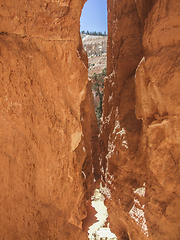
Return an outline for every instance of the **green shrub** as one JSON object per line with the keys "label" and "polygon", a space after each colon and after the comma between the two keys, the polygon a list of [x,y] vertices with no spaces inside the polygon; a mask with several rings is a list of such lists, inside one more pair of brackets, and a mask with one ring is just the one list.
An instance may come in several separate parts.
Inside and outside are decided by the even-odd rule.
{"label": "green shrub", "polygon": [[98,105],[95,110],[97,119],[100,126],[100,119],[102,115],[102,109],[103,93],[104,83],[104,79],[106,75],[106,68],[104,68],[100,74],[98,74],[94,73],[91,78],[92,80],[92,88],[95,92],[96,96],[100,97],[99,98],[99,102]]}

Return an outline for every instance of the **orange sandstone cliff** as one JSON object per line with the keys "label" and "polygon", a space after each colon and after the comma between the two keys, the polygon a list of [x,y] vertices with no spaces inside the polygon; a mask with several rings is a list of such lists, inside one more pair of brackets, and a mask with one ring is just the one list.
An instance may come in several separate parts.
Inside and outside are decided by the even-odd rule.
{"label": "orange sandstone cliff", "polygon": [[103,180],[111,190],[112,196],[107,202],[109,210],[110,226],[119,239],[151,239],[178,240],[180,236],[180,172],[179,168],[180,142],[180,97],[179,93],[180,85],[180,2],[176,0],[129,0],[115,1],[108,0],[108,37],[107,76],[104,93],[103,114],[101,130],[102,152],[102,165],[105,172]]}
{"label": "orange sandstone cliff", "polygon": [[83,49],[79,32],[81,11],[85,0],[1,0],[0,9],[0,239],[9,240],[30,239],[61,239],[66,240],[75,239],[83,240],[88,238],[82,231],[82,222],[84,218],[85,229],[93,219],[86,218],[87,210],[92,214],[88,201],[94,188],[99,186],[100,179],[111,191],[111,199],[106,199],[111,229],[119,239],[179,240],[180,236],[180,172],[179,168],[180,142],[180,99],[179,95],[180,79],[180,2],[176,0],[108,0],[108,30],[107,75],[104,92],[103,113],[100,131],[100,141],[98,137],[99,130],[93,107],[90,82],[88,82],[87,55]]}
{"label": "orange sandstone cliff", "polygon": [[86,87],[88,80],[87,57],[82,48],[82,44],[79,32],[80,24],[80,16],[84,1],[71,0],[40,0],[24,0],[10,1],[2,0],[0,6],[0,239],[8,240],[23,239],[87,239],[81,228],[81,220],[86,217],[86,213],[82,169],[86,155],[84,148],[83,132],[81,121],[81,105],[87,92]]}

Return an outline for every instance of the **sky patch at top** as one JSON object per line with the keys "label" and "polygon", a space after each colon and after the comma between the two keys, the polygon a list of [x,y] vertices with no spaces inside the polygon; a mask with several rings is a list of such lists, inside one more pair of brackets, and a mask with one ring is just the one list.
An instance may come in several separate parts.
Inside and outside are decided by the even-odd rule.
{"label": "sky patch at top", "polygon": [[106,0],[87,0],[82,11],[80,22],[81,24],[80,31],[85,31],[94,32],[92,31],[100,32],[104,33],[106,31],[107,33],[107,4]]}

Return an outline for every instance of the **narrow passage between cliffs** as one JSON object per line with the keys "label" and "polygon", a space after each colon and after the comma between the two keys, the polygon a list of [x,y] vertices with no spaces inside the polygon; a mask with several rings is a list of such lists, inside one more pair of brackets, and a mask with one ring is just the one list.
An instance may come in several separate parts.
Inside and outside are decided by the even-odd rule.
{"label": "narrow passage between cliffs", "polygon": [[81,19],[81,35],[84,49],[86,50],[88,57],[88,63],[89,67],[88,72],[88,77],[92,84],[92,90],[94,98],[94,104],[96,116],[100,127],[100,121],[102,114],[102,107],[103,95],[104,81],[106,76],[107,56],[107,7],[106,0],[102,0],[98,3],[94,0],[88,0],[85,5],[82,12]]}
{"label": "narrow passage between cliffs", "polygon": [[[88,75],[89,80],[92,86],[92,91],[94,99],[94,106],[97,120],[100,127],[100,121],[102,114],[102,105],[103,95],[104,81],[106,76],[107,54],[107,26],[103,29],[101,25],[97,23],[100,21],[95,19],[99,17],[101,22],[102,20],[98,12],[98,8],[100,8],[101,14],[105,16],[104,25],[107,25],[107,11],[106,0],[101,1],[101,4],[98,6],[97,0],[88,0],[84,7],[81,18],[81,35],[83,46],[87,53],[88,57],[88,66],[89,64]],[[89,201],[88,211],[88,215],[84,222],[84,231],[87,224],[88,226],[87,230],[89,240],[107,240],[111,239],[116,240],[117,238],[115,234],[111,232],[109,227],[107,206],[106,208],[105,203],[105,198],[111,198],[111,194],[105,183],[103,181],[103,176],[101,176],[101,181],[99,181],[99,187],[97,187],[96,179],[94,178],[95,188]],[[89,225],[87,223],[91,218],[95,220]],[[102,2],[104,2],[104,13],[102,13]],[[92,163],[92,173],[94,173],[94,167]],[[92,16],[88,18],[89,13]],[[93,18],[96,23],[93,24]],[[84,171],[82,175],[85,175]],[[100,159],[97,160],[100,161]],[[97,165],[100,166],[100,164]]]}

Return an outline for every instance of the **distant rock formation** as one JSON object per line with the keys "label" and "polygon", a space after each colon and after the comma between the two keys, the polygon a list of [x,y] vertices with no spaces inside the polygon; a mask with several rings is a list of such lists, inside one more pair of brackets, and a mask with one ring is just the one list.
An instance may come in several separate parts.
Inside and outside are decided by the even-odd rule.
{"label": "distant rock formation", "polygon": [[88,57],[95,56],[100,56],[107,53],[107,36],[99,36],[91,35],[81,34],[82,39],[84,48],[87,52]]}
{"label": "distant rock formation", "polygon": [[107,67],[107,36],[98,36],[82,34],[81,35],[84,49],[87,51],[89,67],[88,75],[91,76],[92,76],[94,72],[98,74],[99,73],[101,73],[103,69]]}

